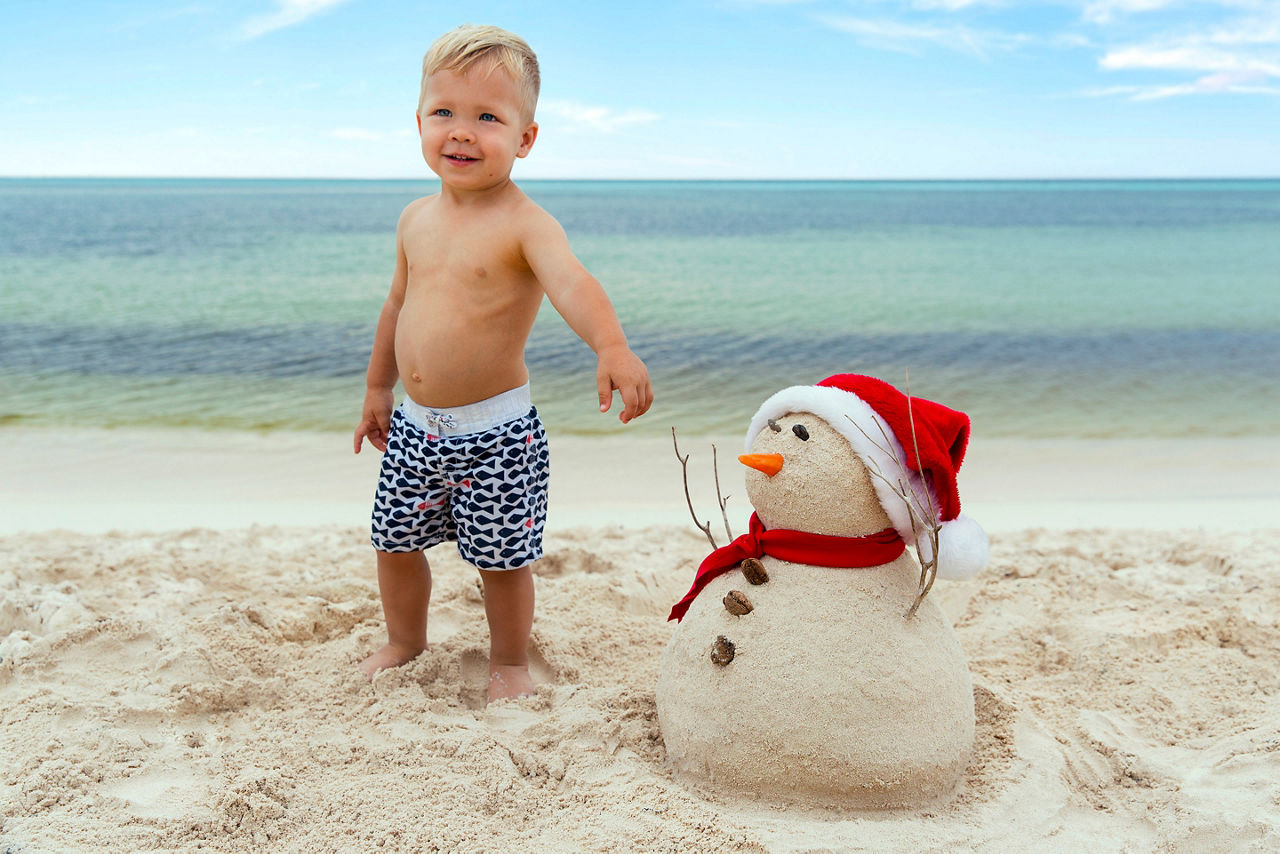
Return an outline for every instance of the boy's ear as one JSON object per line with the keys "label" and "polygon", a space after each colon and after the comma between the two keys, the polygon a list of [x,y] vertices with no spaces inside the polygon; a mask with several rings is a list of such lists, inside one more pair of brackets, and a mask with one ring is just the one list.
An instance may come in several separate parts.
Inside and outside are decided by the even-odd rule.
{"label": "boy's ear", "polygon": [[418,134],[421,136],[421,114],[415,110],[415,117],[417,125]]}
{"label": "boy's ear", "polygon": [[530,122],[522,134],[520,146],[516,154],[518,158],[526,157],[529,153],[536,139],[539,125],[535,122]]}

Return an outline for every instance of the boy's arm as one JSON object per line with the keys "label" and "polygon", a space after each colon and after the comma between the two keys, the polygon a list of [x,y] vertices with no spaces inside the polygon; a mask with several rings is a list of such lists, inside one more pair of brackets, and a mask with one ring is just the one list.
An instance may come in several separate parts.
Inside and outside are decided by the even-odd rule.
{"label": "boy's arm", "polygon": [[653,392],[646,365],[630,350],[615,311],[602,286],[583,266],[571,251],[565,231],[553,217],[540,210],[539,215],[533,218],[522,244],[525,258],[553,306],[573,330],[597,354],[597,381],[600,410],[605,413],[610,408],[613,390],[619,390],[624,406],[619,418],[624,424],[645,413],[653,403]]}
{"label": "boy's arm", "polygon": [[394,349],[396,325],[407,287],[407,261],[403,244],[403,229],[408,207],[397,225],[396,247],[397,259],[390,291],[380,313],[366,376],[366,391],[361,420],[354,433],[354,452],[358,454],[365,438],[380,451],[385,451],[394,401],[394,388],[398,375]]}

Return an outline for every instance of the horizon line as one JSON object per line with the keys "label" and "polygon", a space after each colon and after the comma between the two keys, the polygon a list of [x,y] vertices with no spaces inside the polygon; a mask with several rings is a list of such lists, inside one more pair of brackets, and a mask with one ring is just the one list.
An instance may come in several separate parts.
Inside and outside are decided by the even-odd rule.
{"label": "horizon line", "polygon": [[[1194,181],[1265,181],[1280,180],[1280,173],[1273,175],[1175,175],[1021,176],[914,177],[616,177],[524,177],[512,180],[516,183],[551,181],[557,182],[706,183],[785,183],[789,182],[844,183],[902,182],[907,183],[990,182]],[[78,180],[101,181],[119,180],[168,181],[336,181],[363,182],[411,182],[439,183],[436,177],[283,176],[255,175],[220,176],[216,175],[142,175],[50,174],[40,175],[0,174],[0,180]]]}

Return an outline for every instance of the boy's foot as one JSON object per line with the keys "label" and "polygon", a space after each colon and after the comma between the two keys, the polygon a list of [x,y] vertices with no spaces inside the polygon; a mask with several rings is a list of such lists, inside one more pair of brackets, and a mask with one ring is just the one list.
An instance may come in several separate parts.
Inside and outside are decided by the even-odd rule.
{"label": "boy's foot", "polygon": [[415,648],[401,647],[389,643],[365,659],[359,666],[371,682],[377,672],[384,669],[401,666],[417,657],[424,650]]}
{"label": "boy's foot", "polygon": [[507,665],[496,665],[491,668],[488,685],[488,701],[493,702],[498,700],[532,696],[537,692],[527,666]]}

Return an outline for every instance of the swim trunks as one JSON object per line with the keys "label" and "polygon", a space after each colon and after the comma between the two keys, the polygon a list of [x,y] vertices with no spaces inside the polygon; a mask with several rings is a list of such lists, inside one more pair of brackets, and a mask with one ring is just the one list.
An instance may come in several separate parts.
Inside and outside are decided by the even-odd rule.
{"label": "swim trunks", "polygon": [[424,550],[445,541],[456,541],[460,555],[478,568],[494,570],[521,568],[542,557],[542,537],[546,515],[549,475],[549,455],[545,431],[530,398],[528,384],[472,405],[447,408],[426,408],[407,398],[393,414],[374,503],[371,542],[378,551],[402,553]]}

